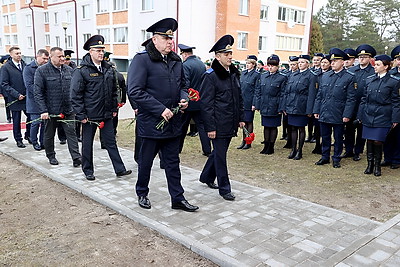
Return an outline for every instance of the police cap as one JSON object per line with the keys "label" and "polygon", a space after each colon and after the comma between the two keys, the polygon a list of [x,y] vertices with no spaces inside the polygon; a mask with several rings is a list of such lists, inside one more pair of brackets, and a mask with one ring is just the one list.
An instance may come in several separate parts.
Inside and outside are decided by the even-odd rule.
{"label": "police cap", "polygon": [[299,59],[305,59],[309,61],[310,61],[311,57],[309,55],[305,54],[306,55],[299,55]]}
{"label": "police cap", "polygon": [[274,60],[278,62],[280,61],[280,59],[278,55],[274,54],[271,54],[273,55],[269,56],[267,60],[270,61],[270,60]]}
{"label": "police cap", "polygon": [[396,46],[393,50],[392,49],[391,56],[393,60],[399,57],[400,57],[400,45]]}
{"label": "police cap", "polygon": [[340,59],[344,60],[348,60],[349,58],[349,57],[345,52],[338,48],[331,48],[329,53],[330,55],[330,60]]}
{"label": "police cap", "polygon": [[350,58],[355,58],[357,57],[357,53],[356,50],[355,50],[351,48],[347,48],[342,51],[345,52],[348,56]]}
{"label": "police cap", "polygon": [[217,53],[222,52],[231,52],[232,50],[232,46],[234,42],[234,38],[230,35],[224,35],[218,40],[210,50],[209,53],[213,52]]}
{"label": "police cap", "polygon": [[321,60],[325,59],[329,61],[330,62],[331,61],[330,54],[324,54]]}
{"label": "police cap", "polygon": [[174,32],[176,31],[178,27],[178,23],[175,19],[171,18],[166,18],[157,22],[152,25],[145,31],[150,32],[151,32],[154,34],[163,35],[171,38],[174,36]]}
{"label": "police cap", "polygon": [[297,56],[289,56],[289,61],[293,62],[297,62],[299,59],[299,57]]}
{"label": "police cap", "polygon": [[191,52],[197,47],[193,47],[182,44],[178,44],[178,46],[182,53],[183,52]]}
{"label": "police cap", "polygon": [[248,54],[247,59],[251,59],[257,61],[257,57],[254,55],[249,55]]}
{"label": "police cap", "polygon": [[88,39],[85,43],[83,47],[83,49],[88,51],[89,50],[92,48],[105,48],[104,41],[104,37],[100,35],[94,35]]}
{"label": "police cap", "polygon": [[376,54],[376,50],[371,46],[367,44],[363,44],[359,46],[358,46],[356,50],[358,56],[363,55],[369,55],[370,57],[374,57]]}
{"label": "police cap", "polygon": [[314,53],[314,56],[322,57],[325,55],[322,53]]}
{"label": "police cap", "polygon": [[264,66],[264,64],[262,60],[258,60],[257,63],[262,64],[260,65]]}
{"label": "police cap", "polygon": [[71,58],[73,53],[76,53],[72,50],[64,50],[65,59],[68,60],[72,59]]}
{"label": "police cap", "polygon": [[375,61],[387,61],[391,62],[392,60],[393,59],[389,56],[385,54],[381,55],[378,55],[374,57]]}
{"label": "police cap", "polygon": [[1,64],[5,64],[5,63],[10,57],[10,55],[8,54],[6,55],[5,55],[0,58],[0,62]]}
{"label": "police cap", "polygon": [[114,53],[110,52],[105,52],[104,55],[103,60],[108,61],[110,60],[110,55]]}

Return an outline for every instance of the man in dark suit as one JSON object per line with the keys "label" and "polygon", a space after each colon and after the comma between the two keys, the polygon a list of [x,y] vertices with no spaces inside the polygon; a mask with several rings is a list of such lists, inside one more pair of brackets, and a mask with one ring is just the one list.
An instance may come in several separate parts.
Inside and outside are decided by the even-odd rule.
{"label": "man in dark suit", "polygon": [[[144,43],[146,50],[135,55],[128,70],[128,90],[129,98],[136,102],[139,110],[137,120],[138,134],[142,141],[139,154],[138,179],[136,184],[139,206],[150,210],[151,205],[148,195],[151,169],[155,155],[160,151],[162,152],[169,192],[171,197],[172,209],[179,209],[190,212],[195,211],[199,208],[190,204],[183,195],[184,191],[181,182],[181,174],[179,164],[179,146],[182,129],[182,112],[173,112],[179,106],[182,111],[188,107],[188,95],[185,84],[182,63],[180,57],[172,51],[173,43],[173,33],[178,27],[177,20],[170,18],[166,18],[150,26],[146,31],[153,33],[153,37]],[[157,128],[156,126],[161,120],[165,120],[164,127]]]}
{"label": "man in dark suit", "polygon": [[[11,59],[6,62],[2,67],[1,76],[1,82],[3,89],[6,93],[9,98],[10,105],[10,109],[12,113],[13,123],[13,135],[17,145],[17,147],[22,148],[26,147],[22,140],[23,140],[21,132],[21,112],[23,111],[27,118],[27,122],[30,120],[29,115],[26,111],[26,90],[25,85],[23,80],[23,76],[22,72],[26,65],[24,61],[22,60],[22,56],[20,48],[14,46],[9,49]],[[26,125],[25,139],[30,142],[30,124]]]}

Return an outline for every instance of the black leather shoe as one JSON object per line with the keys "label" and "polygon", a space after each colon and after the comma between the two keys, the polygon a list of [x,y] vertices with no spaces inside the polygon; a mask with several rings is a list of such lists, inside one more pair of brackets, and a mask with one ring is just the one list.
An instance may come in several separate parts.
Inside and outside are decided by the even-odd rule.
{"label": "black leather shoe", "polygon": [[333,168],[340,168],[341,166],[339,161],[333,161],[332,166],[333,164]]}
{"label": "black leather shoe", "polygon": [[323,165],[328,164],[331,162],[329,160],[323,159],[321,158],[320,160],[315,163],[315,165]]}
{"label": "black leather shoe", "polygon": [[57,159],[55,158],[50,158],[49,161],[50,164],[53,165],[58,165],[59,163]]}
{"label": "black leather shoe", "polygon": [[245,149],[243,150],[251,148],[251,144],[245,144],[242,149]]}
{"label": "black leather shoe", "polygon": [[81,164],[82,163],[80,158],[76,158],[78,159],[74,159],[73,162],[73,167],[79,167]]}
{"label": "black leather shoe", "polygon": [[31,138],[29,136],[25,136],[24,139],[28,141],[29,144],[32,144]]}
{"label": "black leather shoe", "polygon": [[212,154],[210,153],[205,153],[205,152],[201,155],[208,157]]}
{"label": "black leather shoe", "polygon": [[92,174],[88,174],[87,176],[86,174],[86,179],[90,181],[91,181],[95,180],[95,176]]}
{"label": "black leather shoe", "polygon": [[224,195],[221,196],[226,200],[232,201],[235,200],[235,196],[230,192],[231,193],[228,193]]}
{"label": "black leather shoe", "polygon": [[183,200],[179,202],[176,202],[172,203],[172,209],[180,209],[189,212],[193,212],[199,209],[199,207],[197,206],[191,205],[187,200]]}
{"label": "black leather shoe", "polygon": [[151,205],[150,201],[147,196],[139,196],[138,201],[140,207],[147,209],[151,209]]}
{"label": "black leather shoe", "polygon": [[386,161],[382,161],[381,164],[381,166],[391,166],[392,164],[390,162]]}
{"label": "black leather shoe", "polygon": [[391,164],[390,169],[398,169],[400,166],[400,164]]}
{"label": "black leather shoe", "polygon": [[356,155],[352,152],[346,152],[340,157],[343,158],[348,158],[353,157]]}
{"label": "black leather shoe", "polygon": [[40,151],[42,149],[41,145],[37,144],[34,144],[33,147],[36,151]]}
{"label": "black leather shoe", "polygon": [[121,177],[121,176],[130,175],[132,172],[132,170],[127,170],[120,172],[116,173],[116,176]]}
{"label": "black leather shoe", "polygon": [[62,145],[66,144],[66,140],[60,140],[60,144]]}
{"label": "black leather shoe", "polygon": [[2,142],[8,139],[8,137],[3,137],[5,138],[0,138],[0,142]]}
{"label": "black leather shoe", "polygon": [[353,161],[360,161],[361,159],[359,154],[355,154],[353,157]]}
{"label": "black leather shoe", "polygon": [[219,188],[217,184],[213,183],[206,183],[209,188],[214,189],[218,189]]}
{"label": "black leather shoe", "polygon": [[17,147],[21,148],[25,148],[26,147],[25,144],[24,145],[22,141],[17,141],[16,144],[17,142]]}

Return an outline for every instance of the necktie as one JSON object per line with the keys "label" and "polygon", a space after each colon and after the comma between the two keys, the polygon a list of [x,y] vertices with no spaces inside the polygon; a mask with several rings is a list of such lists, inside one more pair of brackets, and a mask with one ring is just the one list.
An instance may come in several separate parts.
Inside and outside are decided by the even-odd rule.
{"label": "necktie", "polygon": [[163,55],[163,61],[167,63],[167,55]]}
{"label": "necktie", "polygon": [[17,66],[20,71],[22,71],[20,63],[18,63]]}
{"label": "necktie", "polygon": [[98,66],[98,68],[99,72],[102,72],[101,66]]}

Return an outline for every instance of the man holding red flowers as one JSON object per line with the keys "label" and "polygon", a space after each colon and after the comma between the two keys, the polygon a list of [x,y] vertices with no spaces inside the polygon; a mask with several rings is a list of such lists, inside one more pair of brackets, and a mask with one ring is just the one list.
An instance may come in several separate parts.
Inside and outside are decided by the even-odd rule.
{"label": "man holding red flowers", "polygon": [[[58,165],[58,161],[55,156],[54,141],[55,132],[57,127],[58,121],[61,117],[60,114],[64,115],[66,120],[73,120],[74,116],[71,104],[70,91],[71,76],[73,70],[71,67],[64,65],[64,53],[62,48],[58,47],[53,47],[50,51],[50,61],[47,63],[37,68],[34,77],[34,94],[35,100],[38,106],[41,119],[44,120],[45,127],[44,134],[44,143],[46,155],[51,165]],[[77,167],[81,165],[81,157],[79,150],[78,141],[75,132],[75,128],[73,123],[61,123],[67,138],[68,148],[73,162],[73,166]]]}

